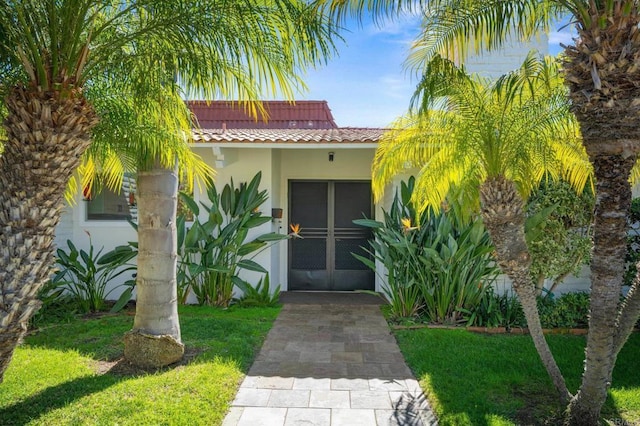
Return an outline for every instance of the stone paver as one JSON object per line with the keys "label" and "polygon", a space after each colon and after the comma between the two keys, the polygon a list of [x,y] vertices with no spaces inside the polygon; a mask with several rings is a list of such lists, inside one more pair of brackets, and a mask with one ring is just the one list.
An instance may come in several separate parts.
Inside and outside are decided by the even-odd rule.
{"label": "stone paver", "polygon": [[295,378],[294,381],[293,389],[314,390],[327,390],[331,389],[331,384],[332,380],[328,378],[318,378],[308,377],[306,378]]}
{"label": "stone paver", "polygon": [[336,304],[285,304],[248,374],[243,381],[229,412],[222,426],[287,426],[300,425],[323,426],[396,426],[428,426],[438,424],[414,376],[406,365],[394,338],[377,305],[350,305],[342,301]]}
{"label": "stone paver", "polygon": [[331,426],[367,426],[376,425],[375,411],[366,409],[336,409],[332,411],[331,422]]}
{"label": "stone paver", "polygon": [[326,426],[330,425],[331,419],[331,409],[303,408],[290,408],[288,411],[284,426]]}
{"label": "stone paver", "polygon": [[239,426],[254,426],[258,425],[263,426],[283,426],[285,421],[287,412],[286,408],[275,408],[253,407],[245,407],[241,416],[237,424]]}

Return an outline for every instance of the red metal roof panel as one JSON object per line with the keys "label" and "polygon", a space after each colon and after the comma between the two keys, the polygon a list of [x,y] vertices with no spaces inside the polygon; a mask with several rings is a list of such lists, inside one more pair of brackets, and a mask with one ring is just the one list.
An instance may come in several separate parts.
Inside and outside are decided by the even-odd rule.
{"label": "red metal roof panel", "polygon": [[233,129],[249,128],[282,129],[326,129],[337,128],[336,124],[326,101],[297,101],[293,103],[286,101],[262,101],[263,105],[267,113],[266,117],[259,114],[257,119],[249,115],[241,103],[230,101],[188,101],[187,104],[196,117],[201,128],[212,129],[220,128]]}

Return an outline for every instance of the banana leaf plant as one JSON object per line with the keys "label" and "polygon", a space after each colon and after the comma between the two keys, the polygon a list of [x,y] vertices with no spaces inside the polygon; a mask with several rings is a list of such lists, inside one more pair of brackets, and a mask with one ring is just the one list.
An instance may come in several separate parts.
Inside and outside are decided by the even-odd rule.
{"label": "banana leaf plant", "polygon": [[289,236],[273,232],[265,233],[249,239],[250,231],[271,221],[271,216],[264,216],[259,207],[268,200],[267,190],[260,190],[261,172],[258,172],[249,183],[241,183],[237,188],[232,180],[219,192],[212,183],[207,189],[208,202],[200,202],[200,207],[190,195],[181,193],[182,200],[196,218],[189,228],[183,218],[178,221],[178,241],[180,261],[179,274],[179,296],[185,302],[190,291],[194,292],[199,304],[226,307],[232,302],[234,286],[242,286],[243,280],[238,276],[242,270],[266,274],[267,270],[252,259],[270,245]]}
{"label": "banana leaf plant", "polygon": [[120,246],[102,255],[104,247],[96,251],[94,247],[90,236],[88,232],[89,238],[89,250],[78,249],[71,240],[67,240],[68,250],[60,248],[57,251],[57,270],[47,287],[49,296],[59,297],[70,296],[76,303],[80,311],[84,313],[103,311],[107,306],[106,300],[113,291],[124,286],[125,289],[111,308],[111,312],[116,312],[122,309],[130,299],[135,286],[135,279],[127,279],[120,285],[108,290],[108,284],[125,273],[132,273],[137,267],[129,262],[138,254],[134,242],[129,246]]}

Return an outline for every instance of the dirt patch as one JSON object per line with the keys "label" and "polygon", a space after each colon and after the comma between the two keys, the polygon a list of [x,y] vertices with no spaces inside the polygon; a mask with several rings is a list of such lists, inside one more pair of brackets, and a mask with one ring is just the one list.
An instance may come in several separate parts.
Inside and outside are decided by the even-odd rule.
{"label": "dirt patch", "polygon": [[556,395],[552,393],[532,392],[531,389],[525,390],[514,388],[513,395],[524,401],[524,406],[515,413],[514,418],[516,424],[524,426],[553,426],[562,424],[563,420],[562,415],[562,408],[559,404]]}
{"label": "dirt patch", "polygon": [[200,354],[206,350],[203,348],[194,348],[186,347],[183,358],[179,361],[173,364],[160,368],[144,368],[133,365],[122,356],[112,360],[98,361],[95,368],[97,374],[101,375],[106,374],[111,374],[117,376],[124,376],[126,377],[137,376],[183,368],[185,366],[191,363]]}

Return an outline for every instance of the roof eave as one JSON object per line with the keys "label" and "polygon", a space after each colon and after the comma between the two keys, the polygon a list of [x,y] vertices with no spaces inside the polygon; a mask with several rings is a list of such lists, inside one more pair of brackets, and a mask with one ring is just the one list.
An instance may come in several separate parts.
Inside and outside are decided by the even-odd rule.
{"label": "roof eave", "polygon": [[310,142],[299,143],[291,142],[195,142],[190,144],[191,147],[203,147],[232,148],[250,148],[271,149],[275,148],[280,149],[375,149],[379,146],[377,142],[328,142],[324,143]]}

